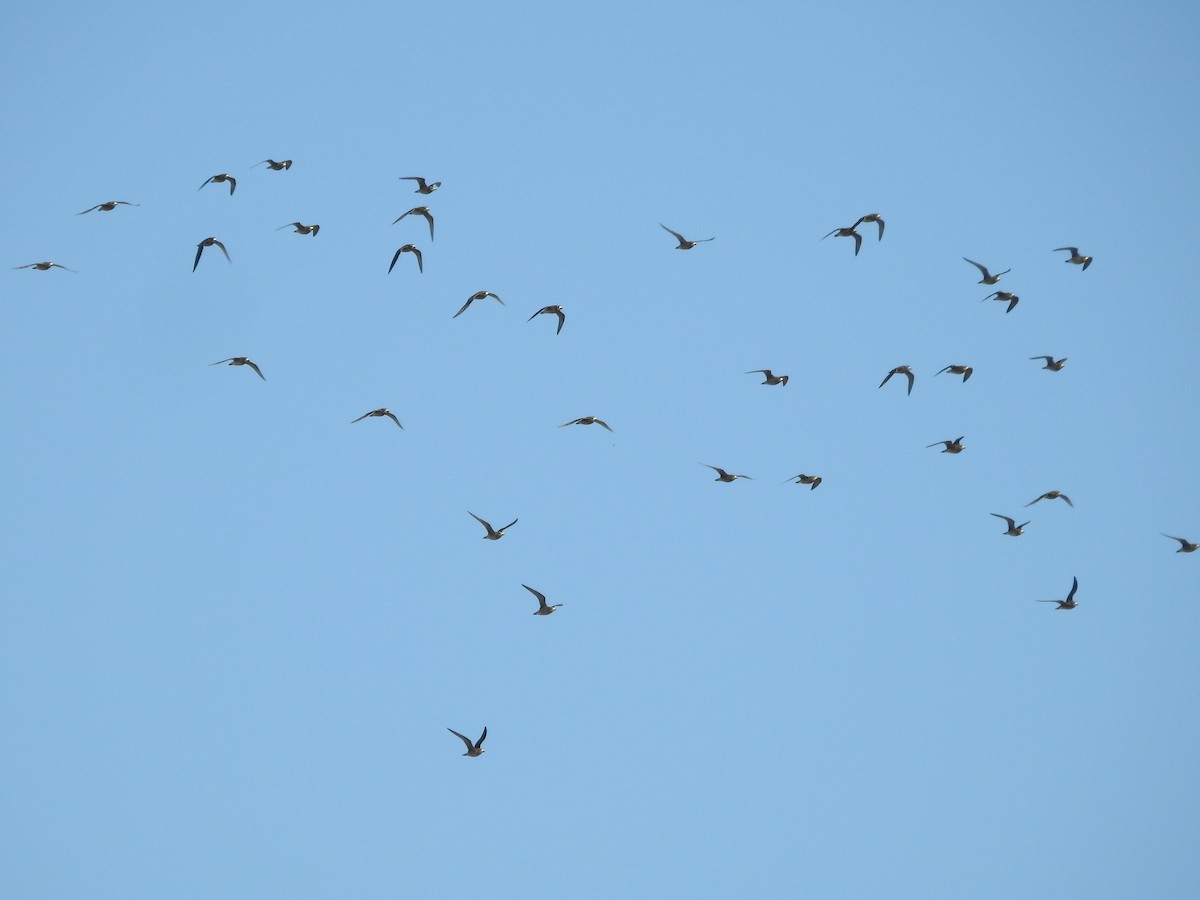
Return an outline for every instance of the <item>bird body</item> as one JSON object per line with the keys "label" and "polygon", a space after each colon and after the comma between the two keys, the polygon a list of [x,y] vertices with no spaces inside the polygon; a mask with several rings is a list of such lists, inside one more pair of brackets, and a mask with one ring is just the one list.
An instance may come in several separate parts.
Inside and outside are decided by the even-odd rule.
{"label": "bird body", "polygon": [[1005,520],[1009,528],[1003,533],[1009,536],[1018,536],[1023,534],[1024,525],[1030,524],[1028,521],[1019,525],[1016,524],[1013,518],[994,513],[992,515]]}
{"label": "bird body", "polygon": [[228,182],[230,190],[230,195],[232,196],[236,187],[236,179],[225,172],[220,174],[214,175],[207,179],[202,184],[198,190],[210,183],[216,184]]}
{"label": "bird body", "polygon": [[403,430],[403,426],[395,415],[386,408],[380,408],[364,414],[351,422],[352,425],[368,417],[388,417],[399,427]]}
{"label": "bird body", "polygon": [[677,239],[679,243],[676,249],[687,250],[694,248],[699,243],[713,241],[715,237],[706,239],[692,240],[687,239],[677,232],[660,223],[660,226],[671,234]]}
{"label": "bird body", "polygon": [[257,373],[260,378],[265,381],[265,377],[262,373],[258,365],[246,357],[235,357],[225,359],[215,362],[209,365],[219,365],[223,363],[227,363],[231,366],[249,366]]}
{"label": "bird body", "polygon": [[304,225],[297,221],[277,228],[276,230],[281,230],[292,226],[297,234],[306,235],[311,234],[315,237],[321,228],[318,224],[308,225]]}
{"label": "bird body", "polygon": [[1037,502],[1044,499],[1048,500],[1061,499],[1067,503],[1067,505],[1073,507],[1073,504],[1069,497],[1060,491],[1052,490],[1041,495],[1029,503],[1025,504],[1026,507],[1031,506]]}
{"label": "bird body", "polygon": [[232,263],[225,245],[214,237],[208,237],[200,242],[197,246],[197,252],[194,260],[193,273],[197,267],[204,249],[211,246],[215,246],[219,247],[227,260]]}
{"label": "bird body", "polygon": [[1081,272],[1086,270],[1094,258],[1082,255],[1076,247],[1062,247],[1056,248],[1054,252],[1062,251],[1066,251],[1070,253],[1070,257],[1063,262],[1070,264],[1076,264],[1082,266]]}
{"label": "bird body", "polygon": [[740,478],[743,479],[754,480],[749,476],[730,473],[718,467],[702,464],[718,473],[718,477],[713,480],[723,482],[732,482]]}
{"label": "bird body", "polygon": [[468,750],[463,755],[469,757],[476,757],[481,756],[484,752],[482,745],[487,736],[487,727],[485,726],[482,734],[476,742],[472,743],[469,738],[453,730],[448,728],[450,732],[462,740]]}
{"label": "bird body", "polygon": [[431,214],[429,208],[425,206],[415,207],[404,213],[391,224],[396,224],[408,215],[418,215],[424,217],[428,223],[431,241],[434,239],[434,219]]}
{"label": "bird body", "polygon": [[266,164],[272,171],[277,171],[290,169],[293,161],[291,160],[276,161],[272,159],[266,159],[254,165],[256,166]]}
{"label": "bird body", "polygon": [[1008,306],[1006,310],[1006,314],[1011,312],[1015,308],[1018,303],[1020,298],[1013,293],[1009,292],[996,291],[984,298],[981,302],[985,302],[991,299],[1001,302],[1007,302]]}
{"label": "bird body", "polygon": [[1073,578],[1073,585],[1070,592],[1065,600],[1040,600],[1036,602],[1056,603],[1059,610],[1068,610],[1073,609],[1078,605],[1078,601],[1074,600],[1078,585],[1077,578]]}
{"label": "bird body", "polygon": [[519,520],[515,519],[507,525],[500,529],[496,530],[486,521],[472,513],[468,511],[471,516],[484,526],[487,532],[483,539],[496,541],[500,539],[505,534],[506,530],[514,525]]}
{"label": "bird body", "polygon": [[496,294],[489,291],[481,290],[471,295],[457,312],[451,318],[455,318],[462,314],[473,302],[485,299],[489,297],[496,299],[501,305],[505,305],[503,300]]}
{"label": "bird body", "polygon": [[767,385],[786,385],[789,379],[789,375],[782,375],[776,376],[769,370],[749,370],[743,374],[752,374],[759,373],[764,374],[765,380],[760,384]]}
{"label": "bird body", "polygon": [[935,376],[947,372],[956,375],[961,375],[964,383],[970,378],[973,372],[973,367],[966,365],[962,365],[952,364],[939,371]]}
{"label": "bird body", "polygon": [[823,480],[821,476],[815,476],[804,474],[798,474],[784,483],[789,483],[794,482],[801,485],[810,485],[810,490],[814,490],[820,485]]}
{"label": "bird body", "polygon": [[441,182],[427,183],[426,179],[416,176],[406,176],[399,179],[402,180],[412,180],[417,182],[417,187],[414,192],[425,194],[431,194],[441,186]]}
{"label": "bird body", "polygon": [[1052,356],[1044,355],[1028,358],[1031,360],[1045,359],[1046,363],[1042,368],[1053,371],[1060,371],[1064,366],[1068,358],[1063,358],[1059,360],[1055,360]]}
{"label": "bird body", "polygon": [[960,436],[953,440],[949,440],[937,441],[927,446],[927,448],[938,446],[939,444],[944,445],[944,449],[940,452],[955,454],[961,453],[965,449],[965,445],[962,444],[963,436]]}
{"label": "bird body", "polygon": [[557,316],[558,322],[556,334],[561,333],[562,328],[565,323],[565,314],[562,306],[558,305],[550,305],[540,309],[531,316],[527,321],[531,321],[539,315],[546,314],[552,314]]}
{"label": "bird body", "polygon": [[823,237],[822,240],[830,236],[845,237],[853,237],[855,241],[855,249],[854,254],[857,256],[861,247],[862,240],[861,236],[856,230],[858,223],[857,221],[853,226],[845,227],[835,228]]}
{"label": "bird body", "polygon": [[96,210],[103,211],[112,211],[116,206],[121,205],[140,206],[140,204],[135,204],[124,201],[107,201],[107,202],[99,204],[81,212],[75,215],[81,215],[89,213]]}
{"label": "bird body", "polygon": [[891,377],[898,374],[902,374],[906,376],[908,380],[908,387],[907,392],[910,396],[915,380],[915,376],[909,365],[903,365],[892,368],[880,384],[878,388],[881,388],[889,381]]}
{"label": "bird body", "polygon": [[600,425],[611,432],[613,431],[607,423],[594,416],[585,416],[560,425],[559,427],[566,427],[572,425],[589,425],[596,424]]}
{"label": "bird body", "polygon": [[1178,541],[1181,545],[1180,549],[1175,552],[1179,553],[1190,553],[1194,552],[1200,547],[1200,543],[1192,543],[1183,538],[1169,535],[1163,533],[1163,535],[1173,540]]}
{"label": "bird body", "polygon": [[564,604],[560,604],[548,605],[544,594],[524,584],[522,586],[536,597],[539,603],[539,609],[533,613],[535,615],[544,616],[552,614],[555,610]]}
{"label": "bird body", "polygon": [[978,263],[963,257],[963,259],[979,269],[983,276],[979,284],[994,285],[1000,280],[1001,276],[1011,271],[1011,269],[1005,270],[994,275],[990,274],[987,268]]}
{"label": "bird body", "polygon": [[421,252],[414,244],[405,244],[396,251],[389,266],[388,273],[390,274],[401,254],[412,252],[416,258],[419,266],[419,271],[423,273],[423,260]]}

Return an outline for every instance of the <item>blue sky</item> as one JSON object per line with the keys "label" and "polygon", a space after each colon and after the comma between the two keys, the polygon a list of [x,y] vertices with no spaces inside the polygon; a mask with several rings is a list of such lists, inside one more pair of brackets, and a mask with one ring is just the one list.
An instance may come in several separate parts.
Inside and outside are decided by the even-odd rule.
{"label": "blue sky", "polygon": [[[1190,299],[1197,120],[1196,10],[1185,6],[906,5],[478,4],[328,6],[303,2],[286,6],[21,6],[3,31],[7,266],[51,260],[78,271],[5,271],[0,389],[5,456],[0,649],[2,894],[14,897],[434,897],[481,891],[500,897],[1185,897],[1195,893],[1198,565],[1161,532],[1200,540],[1200,487],[1194,474],[1197,305]],[[864,224],[862,251],[824,233],[874,211],[888,222],[882,241]],[[468,760],[448,727],[474,737],[487,725],[486,755]],[[468,510],[497,525],[520,519],[500,542],[486,542]],[[410,241],[423,249],[425,273],[406,257],[387,275],[391,254]],[[227,244],[232,264],[210,249],[191,272],[197,242],[211,235]],[[902,363],[917,373],[913,395],[881,378]],[[989,288],[963,256],[1011,273]],[[680,252],[659,224],[711,242]],[[1013,313],[982,298],[997,287],[1022,297]],[[541,619],[525,583],[564,607]],[[405,426],[351,419],[386,405]],[[1064,263],[1066,244],[1096,258],[1086,272]],[[315,239],[274,229],[295,220],[322,225]],[[420,217],[392,220],[418,204],[433,210],[436,242]],[[500,294],[457,317],[452,314],[478,289]],[[201,181],[226,171],[239,180],[235,195]],[[817,491],[783,482],[800,471],[824,477]],[[954,362],[975,367],[971,381],[933,373]],[[428,197],[414,193],[409,174],[444,182]],[[210,362],[250,356],[266,376]],[[1078,576],[1078,609],[1034,602],[1064,597]],[[1032,520],[1017,539],[991,513]],[[790,375],[787,386],[760,386],[759,367]],[[528,317],[550,303],[567,310],[560,336],[552,316]],[[705,464],[754,477],[722,485]],[[266,157],[296,161],[285,173],[253,166]],[[965,435],[959,456],[925,445]],[[613,427],[557,427],[593,414]],[[1049,489],[1074,500],[1024,507]],[[141,205],[75,215],[109,199]],[[1056,374],[1030,358],[1069,358]]]}

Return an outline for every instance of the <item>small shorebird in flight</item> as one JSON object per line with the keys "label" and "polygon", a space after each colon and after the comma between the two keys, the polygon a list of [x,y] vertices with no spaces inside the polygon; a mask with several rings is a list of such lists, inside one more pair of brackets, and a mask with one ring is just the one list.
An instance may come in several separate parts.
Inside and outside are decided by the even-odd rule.
{"label": "small shorebird in flight", "polygon": [[539,315],[546,314],[552,314],[557,316],[559,321],[556,330],[556,334],[561,333],[562,328],[565,323],[565,314],[561,305],[550,305],[540,309],[531,316],[527,321],[531,321]]}
{"label": "small shorebird in flight", "polygon": [[506,530],[514,525],[519,520],[515,519],[510,523],[499,530],[494,530],[488,522],[468,511],[471,516],[484,526],[487,532],[483,539],[497,541],[505,534]]}
{"label": "small shorebird in flight", "polygon": [[1073,507],[1073,504],[1069,497],[1060,491],[1052,490],[1041,495],[1029,503],[1025,504],[1026,507],[1030,506],[1043,499],[1048,500],[1061,499],[1067,503],[1067,505]]}
{"label": "small shorebird in flight", "polygon": [[401,254],[408,252],[414,253],[418,263],[419,271],[423,273],[423,261],[421,251],[414,244],[405,244],[398,249],[394,255],[388,270],[389,275],[390,274]]}
{"label": "small shorebird in flight", "polygon": [[197,246],[197,252],[194,260],[193,273],[197,267],[204,249],[214,245],[220,248],[228,261],[232,262],[224,244],[214,237],[208,237],[200,242]]}
{"label": "small shorebird in flight", "polygon": [[1181,545],[1180,549],[1175,552],[1179,553],[1190,553],[1195,551],[1200,547],[1200,543],[1192,543],[1183,538],[1182,538],[1161,533],[1165,536],[1173,540],[1178,541]]}
{"label": "small shorebird in flight", "polygon": [[368,417],[388,417],[403,431],[403,427],[397,417],[386,408],[379,408],[364,414],[351,422],[353,424]]}
{"label": "small shorebird in flight", "polygon": [[990,514],[996,517],[1004,519],[1009,526],[1004,534],[1011,536],[1018,536],[1022,534],[1025,525],[1029,524],[1028,521],[1019,525],[1016,524],[1014,519],[998,514]]}
{"label": "small shorebird in flight", "polygon": [[231,366],[249,366],[257,373],[260,378],[265,381],[265,377],[258,366],[253,361],[246,357],[235,357],[225,359],[215,362],[209,365],[219,365],[223,363],[227,363]]}
{"label": "small shorebird in flight", "polygon": [[789,379],[789,375],[775,375],[769,370],[749,370],[743,374],[754,374],[759,373],[764,374],[765,380],[760,384],[769,385],[786,385]]}
{"label": "small shorebird in flight", "polygon": [[1018,303],[1020,298],[1014,293],[1008,292],[996,291],[984,298],[981,302],[985,302],[993,299],[1000,302],[1007,302],[1008,306],[1006,310],[1006,314],[1011,312],[1015,308]]}
{"label": "small shorebird in flight", "polygon": [[53,268],[58,268],[73,272],[77,271],[54,262],[46,261],[14,267],[14,270],[25,269],[33,269],[39,271],[47,271]]}
{"label": "small shorebird in flight", "polygon": [[425,206],[419,206],[409,210],[396,219],[392,224],[396,224],[408,215],[418,215],[424,217],[427,221],[430,233],[431,241],[434,239],[434,219],[431,214],[429,208]]}
{"label": "small shorebird in flight", "polygon": [[448,728],[450,732],[462,740],[466,746],[467,750],[463,755],[469,757],[477,757],[481,755],[485,752],[482,745],[487,736],[487,729],[485,725],[483,732],[478,741],[472,743],[469,738],[453,730]]}
{"label": "small shorebird in flight", "polygon": [[915,380],[915,376],[909,365],[904,365],[893,368],[878,387],[881,388],[889,381],[891,377],[898,374],[902,374],[906,376],[908,380],[908,387],[907,392],[910,396]]}
{"label": "small shorebird in flight", "polygon": [[442,182],[427,183],[425,178],[414,176],[407,176],[399,178],[402,180],[412,180],[418,183],[415,192],[423,194],[431,194],[441,186]]}
{"label": "small shorebird in flight", "polygon": [[754,480],[749,476],[729,473],[718,467],[702,464],[718,473],[718,477],[713,480],[723,482],[732,482],[740,478]]}
{"label": "small shorebird in flight", "polygon": [[1058,604],[1057,609],[1061,610],[1065,609],[1067,610],[1074,609],[1078,604],[1074,598],[1077,590],[1078,584],[1077,578],[1073,578],[1073,584],[1070,592],[1065,600],[1039,600],[1036,602],[1049,602]]}
{"label": "small shorebird in flight", "polygon": [[861,235],[855,230],[859,222],[857,222],[853,225],[848,227],[836,228],[824,236],[822,240],[830,236],[847,237],[853,237],[855,241],[855,255],[857,256],[861,247],[862,240]]}
{"label": "small shorebird in flight", "polygon": [[786,483],[790,483],[794,482],[801,485],[810,485],[810,490],[814,490],[820,485],[823,480],[821,476],[815,476],[804,474],[800,474],[789,479]]}
{"label": "small shorebird in flight", "polygon": [[544,594],[524,584],[522,586],[533,594],[539,600],[539,609],[532,614],[542,616],[549,615],[564,604],[548,605]]}
{"label": "small shorebird in flight", "polygon": [[608,424],[594,416],[585,416],[560,425],[559,427],[566,427],[572,425],[587,425],[598,424],[611,432],[613,431]]}
{"label": "small shorebird in flight", "polygon": [[934,442],[926,447],[929,448],[940,445],[945,445],[941,452],[955,454],[962,452],[965,446],[962,442],[964,436],[960,436],[953,440],[946,440]]}
{"label": "small shorebird in flight", "polygon": [[216,184],[228,182],[230,189],[230,195],[232,196],[236,187],[236,179],[225,172],[210,177],[200,186],[199,190],[210,183]]}
{"label": "small shorebird in flight", "polygon": [[1053,371],[1060,371],[1064,366],[1068,358],[1063,358],[1059,360],[1054,360],[1052,356],[1045,355],[1028,358],[1031,360],[1045,359],[1046,363],[1042,368]]}
{"label": "small shorebird in flight", "polygon": [[251,168],[266,164],[272,171],[277,171],[290,169],[293,160],[276,161],[272,159],[265,159]]}
{"label": "small shorebird in flight", "polygon": [[140,206],[140,204],[136,204],[123,201],[108,201],[92,207],[77,214],[78,215],[86,214],[96,210],[103,211],[112,211],[116,206],[121,205]]}
{"label": "small shorebird in flight", "polygon": [[973,368],[968,365],[962,365],[952,364],[939,371],[935,376],[947,372],[954,375],[961,375],[964,383],[970,378],[973,372]]}
{"label": "small shorebird in flight", "polygon": [[990,274],[987,268],[978,263],[963,257],[964,260],[978,268],[982,274],[982,278],[979,284],[992,285],[997,284],[1001,276],[1011,271],[1011,269],[1005,270],[994,275]]}
{"label": "small shorebird in flight", "polygon": [[712,241],[716,238],[701,239],[693,241],[685,238],[677,232],[660,223],[660,226],[674,236],[680,242],[676,249],[686,250],[694,248],[699,243]]}
{"label": "small shorebird in flight", "polygon": [[1067,263],[1081,265],[1084,272],[1093,260],[1093,257],[1081,255],[1077,247],[1063,247],[1061,248],[1055,248],[1055,252],[1062,251],[1066,251],[1070,253],[1070,257],[1064,261]]}
{"label": "small shorebird in flight", "polygon": [[462,314],[473,302],[485,299],[489,297],[496,299],[501,305],[505,305],[503,300],[496,294],[489,291],[481,290],[471,295],[457,312],[451,318],[455,318]]}
{"label": "small shorebird in flight", "polygon": [[316,236],[320,228],[319,224],[309,225],[304,225],[299,222],[294,222],[278,228],[275,230],[282,230],[289,227],[294,227],[296,234],[306,235],[311,234]]}
{"label": "small shorebird in flight", "polygon": [[858,224],[874,222],[878,225],[878,240],[882,239],[885,223],[880,214],[872,213],[864,216],[860,218],[859,222],[855,223],[855,228]]}

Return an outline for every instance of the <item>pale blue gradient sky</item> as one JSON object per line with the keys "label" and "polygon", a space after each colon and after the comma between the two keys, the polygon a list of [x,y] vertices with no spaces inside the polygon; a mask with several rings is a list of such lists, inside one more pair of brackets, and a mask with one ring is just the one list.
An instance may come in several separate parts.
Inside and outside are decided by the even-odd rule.
{"label": "pale blue gradient sky", "polygon": [[[10,12],[1,38],[7,267],[51,259],[78,272],[4,271],[0,411],[3,434],[0,803],[0,894],[11,898],[672,897],[1169,898],[1196,893],[1198,555],[1179,554],[1160,531],[1200,540],[1195,384],[1200,313],[1193,297],[1198,12],[1191,5],[899,4],[433,4],[23,6]],[[888,220],[882,242],[867,224],[861,254],[825,233],[871,211]],[[1011,272],[998,286],[1023,298],[1007,316],[962,256]],[[474,737],[487,724],[486,755],[468,760],[447,726]],[[191,273],[196,242],[212,234],[227,244],[233,265],[209,250]],[[425,253],[425,274],[407,257],[386,273],[394,249],[411,241]],[[900,363],[918,373],[914,393],[880,379]],[[1078,576],[1080,608],[1067,613],[1033,601],[1064,597]],[[680,253],[658,223],[712,242]],[[569,316],[561,335],[533,311],[559,302]],[[513,529],[490,543],[466,510]],[[392,219],[422,203],[437,217],[437,241],[420,218]],[[524,582],[564,608],[540,619]],[[963,434],[967,451],[952,457],[924,445]],[[1088,271],[1063,264],[1065,244],[1096,257]],[[211,361],[251,356],[268,380]],[[782,388],[741,373],[760,367],[792,376]],[[322,225],[316,239],[274,229],[293,220]],[[1032,519],[1016,540],[990,512]],[[451,315],[481,288],[505,299]],[[781,483],[801,471],[824,476],[817,491]],[[934,372],[953,362],[976,367],[970,382]],[[703,463],[755,477],[720,485]],[[1027,359],[1042,353],[1070,359],[1059,374]],[[404,422],[350,421],[385,405]],[[235,175],[238,189],[197,185],[218,171]],[[425,199],[401,175],[444,182]],[[1021,508],[1051,488],[1075,500]],[[287,173],[252,166],[265,157],[296,160]],[[110,198],[142,205],[76,216]],[[557,425],[592,414],[615,430]]]}

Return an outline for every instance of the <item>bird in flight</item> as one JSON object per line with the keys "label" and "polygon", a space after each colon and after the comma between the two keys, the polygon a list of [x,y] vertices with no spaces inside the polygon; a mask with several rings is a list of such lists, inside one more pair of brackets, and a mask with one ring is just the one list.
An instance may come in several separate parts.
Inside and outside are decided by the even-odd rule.
{"label": "bird in flight", "polygon": [[103,211],[112,211],[116,206],[121,205],[140,206],[140,204],[136,204],[123,201],[109,201],[92,207],[77,214],[78,215],[86,214],[96,210]]}
{"label": "bird in flight", "polygon": [[660,223],[660,226],[674,236],[680,242],[676,249],[687,250],[694,248],[699,243],[712,241],[716,238],[701,239],[693,241],[685,238],[677,232]]}
{"label": "bird in flight", "polygon": [[423,194],[431,194],[441,186],[442,182],[427,183],[425,178],[414,176],[407,176],[399,178],[402,180],[412,180],[418,183],[415,192]]}
{"label": "bird in flight", "polygon": [[560,425],[559,427],[566,427],[572,425],[587,425],[598,424],[611,432],[613,431],[607,423],[594,416],[585,416]]}
{"label": "bird in flight", "polygon": [[794,482],[801,485],[810,485],[810,490],[815,490],[822,482],[822,477],[803,474],[800,474],[789,479],[784,483],[789,483]]}
{"label": "bird in flight", "polygon": [[973,372],[973,368],[968,365],[962,365],[952,364],[935,374],[935,377],[945,372],[956,375],[961,375],[964,383],[970,378]]}
{"label": "bird in flight", "polygon": [[561,333],[562,328],[565,323],[565,314],[561,305],[550,305],[540,309],[531,316],[527,321],[531,321],[539,315],[546,314],[552,314],[557,316],[559,321],[556,330],[556,334]]}
{"label": "bird in flight", "polygon": [[293,160],[276,161],[272,159],[266,159],[252,167],[265,164],[273,171],[288,170],[292,165]]}
{"label": "bird in flight", "polygon": [[506,530],[514,525],[519,520],[515,519],[510,523],[499,530],[494,530],[488,522],[468,511],[471,516],[484,526],[487,532],[483,539],[497,541],[505,534]]}
{"label": "bird in flight", "polygon": [[224,244],[214,237],[208,237],[200,242],[197,246],[197,251],[194,262],[193,269],[193,273],[197,267],[204,249],[214,245],[220,248],[228,261],[232,262]]}
{"label": "bird in flight", "polygon": [[884,232],[885,223],[879,214],[874,213],[863,216],[853,227],[857,227],[858,224],[874,222],[878,224],[878,236],[877,240],[881,240]]}
{"label": "bird in flight", "polygon": [[1001,276],[1011,271],[1011,269],[1005,270],[994,275],[990,274],[987,268],[980,264],[964,257],[964,260],[978,268],[982,274],[982,278],[979,284],[992,285],[997,284]]}
{"label": "bird in flight", "polygon": [[1026,507],[1031,506],[1037,502],[1044,499],[1048,500],[1061,499],[1067,503],[1067,505],[1073,507],[1073,504],[1069,497],[1060,491],[1052,490],[1041,495],[1029,503],[1025,504]]}
{"label": "bird in flight", "polygon": [[403,426],[395,415],[386,408],[379,408],[364,414],[351,422],[353,424],[368,417],[389,417],[399,427],[403,430]]}
{"label": "bird in flight", "polygon": [[915,376],[909,365],[904,365],[893,368],[878,387],[881,388],[889,381],[891,377],[898,374],[902,374],[906,376],[908,380],[908,387],[907,392],[910,396],[915,380]]}
{"label": "bird in flight", "polygon": [[1009,526],[1004,534],[1011,536],[1018,536],[1022,534],[1025,525],[1029,524],[1028,521],[1019,525],[1016,524],[1014,519],[998,514],[990,514],[996,517],[1004,519]]}
{"label": "bird in flight", "polygon": [[473,302],[485,299],[489,297],[496,299],[501,305],[505,305],[503,300],[496,294],[489,291],[481,290],[471,295],[457,312],[451,318],[455,318],[462,314]]}
{"label": "bird in flight", "polygon": [[984,298],[981,302],[985,302],[991,299],[1001,302],[1007,302],[1008,306],[1006,310],[1006,314],[1011,312],[1015,308],[1018,303],[1020,298],[1016,294],[1009,292],[996,291]]}
{"label": "bird in flight", "polygon": [[532,614],[543,616],[552,614],[555,610],[564,604],[560,604],[548,605],[544,594],[524,584],[522,586],[533,594],[539,600],[539,609]]}
{"label": "bird in flight", "polygon": [[1200,547],[1200,543],[1192,543],[1183,538],[1182,538],[1161,533],[1165,536],[1173,540],[1178,541],[1181,545],[1180,549],[1175,552],[1179,553],[1190,553],[1195,551]]}
{"label": "bird in flight", "polygon": [[421,251],[414,244],[405,244],[398,249],[394,255],[388,270],[389,275],[390,274],[401,254],[409,252],[414,254],[418,263],[419,271],[423,273],[423,261]]}
{"label": "bird in flight", "polygon": [[713,480],[723,482],[732,482],[740,478],[744,479],[753,480],[750,476],[729,473],[718,467],[702,464],[718,473],[718,477]]}
{"label": "bird in flight", "polygon": [[775,375],[769,370],[749,370],[743,374],[752,374],[759,373],[764,374],[765,380],[760,384],[769,385],[786,385],[789,379],[789,375]]}
{"label": "bird in flight", "polygon": [[235,357],[225,359],[215,362],[209,365],[219,365],[223,363],[227,363],[231,366],[249,366],[257,373],[260,378],[265,381],[265,377],[262,373],[258,365],[246,357]]}
{"label": "bird in flight", "polygon": [[822,240],[830,236],[847,237],[853,237],[855,241],[855,255],[857,256],[861,247],[862,240],[861,235],[855,230],[859,222],[855,222],[853,226],[836,228],[824,236]]}
{"label": "bird in flight", "polygon": [[1074,598],[1077,590],[1078,584],[1077,578],[1073,578],[1073,584],[1070,592],[1065,600],[1040,600],[1036,602],[1045,602],[1056,603],[1059,610],[1065,609],[1067,610],[1074,609],[1078,604]]}
{"label": "bird in flight", "polygon": [[54,262],[46,261],[14,267],[14,270],[27,269],[33,269],[39,271],[47,271],[53,268],[58,268],[73,272],[77,271]]}
{"label": "bird in flight", "polygon": [[953,440],[946,440],[934,442],[926,447],[928,448],[937,446],[940,444],[945,446],[941,452],[955,454],[962,452],[965,445],[962,444],[963,436],[960,436]]}
{"label": "bird in flight", "polygon": [[319,224],[309,225],[304,225],[299,222],[293,222],[275,229],[280,230],[290,227],[294,227],[296,234],[306,235],[311,234],[316,236],[320,228]]}
{"label": "bird in flight", "polygon": [[448,728],[450,732],[462,740],[466,746],[467,750],[463,755],[469,757],[478,757],[484,753],[482,745],[487,736],[487,727],[485,726],[482,734],[477,742],[472,743],[469,738],[453,730]]}
{"label": "bird in flight", "polygon": [[1066,251],[1071,254],[1069,258],[1064,261],[1067,263],[1081,265],[1082,271],[1086,271],[1093,259],[1093,257],[1081,255],[1077,247],[1063,247],[1061,248],[1055,248],[1055,252],[1062,251]]}
{"label": "bird in flight", "polygon": [[236,179],[225,172],[220,174],[214,175],[207,179],[202,184],[198,190],[210,183],[216,184],[228,182],[230,189],[230,195],[232,196],[236,187]]}
{"label": "bird in flight", "polygon": [[1060,371],[1064,366],[1068,358],[1063,358],[1059,360],[1054,360],[1052,356],[1042,355],[1029,358],[1031,360],[1045,359],[1046,363],[1042,368],[1053,371]]}
{"label": "bird in flight", "polygon": [[409,215],[418,215],[424,217],[428,223],[431,241],[434,239],[434,219],[431,214],[429,208],[425,206],[419,206],[409,210],[396,219],[392,224],[396,224],[405,217]]}

